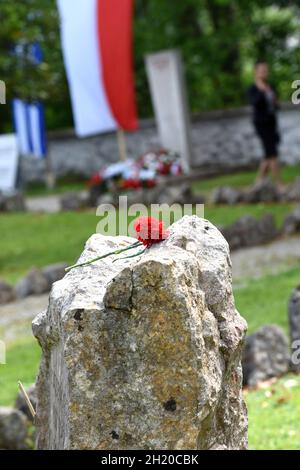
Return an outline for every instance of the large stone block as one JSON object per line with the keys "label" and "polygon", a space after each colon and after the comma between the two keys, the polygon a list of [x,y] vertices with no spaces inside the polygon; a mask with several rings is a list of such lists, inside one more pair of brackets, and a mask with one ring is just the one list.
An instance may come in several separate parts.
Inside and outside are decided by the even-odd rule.
{"label": "large stone block", "polygon": [[216,188],[213,192],[211,198],[211,203],[214,204],[226,204],[233,205],[238,203],[242,200],[243,196],[243,194],[241,190],[228,186],[223,186]]}
{"label": "large stone block", "polygon": [[[218,230],[206,220],[193,216],[185,217],[170,227],[169,237],[138,258],[114,261],[115,257],[107,258],[88,266],[74,269],[53,286],[48,309],[33,321],[33,331],[44,350],[37,383],[37,444],[39,449],[245,449],[247,445],[247,414],[241,391],[242,383],[241,356],[246,323],[236,310],[232,290],[231,267],[228,244]],[[97,234],[90,238],[80,259],[81,262],[134,242],[130,237],[107,237]]]}
{"label": "large stone block", "polygon": [[289,300],[288,309],[289,324],[291,344],[292,348],[291,365],[292,369],[296,372],[300,373],[300,285],[294,289]]}
{"label": "large stone block", "polygon": [[289,371],[290,359],[288,341],[285,334],[279,326],[275,325],[265,325],[251,335],[247,337],[243,357],[243,367],[244,385],[255,386],[261,382],[274,377],[279,377]]}
{"label": "large stone block", "polygon": [[292,212],[287,215],[284,221],[283,226],[283,233],[287,235],[291,235],[300,231],[300,206],[297,206]]}
{"label": "large stone block", "polygon": [[15,287],[16,294],[17,298],[22,298],[26,297],[30,295],[39,295],[49,291],[51,286],[48,278],[40,268],[33,267],[28,273],[25,277],[21,278],[17,283]]}
{"label": "large stone block", "polygon": [[263,203],[274,202],[279,201],[281,196],[279,191],[275,185],[271,180],[267,179],[255,184],[251,187],[245,192],[243,197],[243,201],[247,203],[258,203],[265,202]]}
{"label": "large stone block", "polygon": [[222,232],[229,244],[231,250],[239,249],[245,247],[250,247],[268,243],[274,240],[279,234],[273,214],[269,213],[265,213],[260,219],[258,219],[250,215],[245,215],[229,226],[222,228]]}
{"label": "large stone block", "polygon": [[0,305],[10,302],[14,300],[15,300],[15,293],[13,287],[1,280],[0,281]]}
{"label": "large stone block", "polygon": [[19,450],[26,449],[27,447],[26,441],[28,429],[25,415],[19,411],[15,409],[7,407],[0,407],[0,449],[9,450]]}
{"label": "large stone block", "polygon": [[285,192],[283,196],[283,199],[289,201],[296,201],[296,202],[300,201],[300,178],[298,178],[290,185],[289,185]]}

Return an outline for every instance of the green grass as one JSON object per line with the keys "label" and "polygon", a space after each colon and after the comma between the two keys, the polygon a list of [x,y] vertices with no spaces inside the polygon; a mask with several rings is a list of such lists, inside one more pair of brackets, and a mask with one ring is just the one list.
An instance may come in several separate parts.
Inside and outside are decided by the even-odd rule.
{"label": "green grass", "polygon": [[256,280],[250,280],[245,287],[237,288],[234,291],[236,304],[237,308],[241,314],[248,322],[248,333],[251,333],[264,324],[274,323],[282,327],[287,333],[288,329],[287,306],[288,300],[293,289],[300,284],[300,267],[285,272],[274,275],[269,275]]}
{"label": "green grass", "polygon": [[87,179],[83,179],[80,175],[70,175],[57,179],[55,187],[52,189],[48,189],[45,184],[40,182],[36,182],[28,183],[24,189],[25,195],[33,197],[38,196],[46,196],[56,194],[61,194],[67,192],[79,191],[87,188]]}
{"label": "green grass", "polygon": [[18,390],[18,381],[20,380],[24,386],[28,386],[35,382],[39,362],[41,353],[40,348],[36,340],[31,337],[28,337],[20,340],[10,345],[7,350],[6,355],[6,364],[0,364],[0,406],[10,406],[14,403]]}
{"label": "green grass", "polygon": [[14,282],[23,275],[33,266],[41,267],[51,263],[62,261],[69,263],[75,261],[83,249],[85,243],[89,236],[95,232],[98,219],[93,213],[69,213],[47,214],[9,214],[0,216],[1,249],[0,254],[0,278]]}
{"label": "green grass", "polygon": [[[0,219],[1,248],[0,255],[0,278],[14,283],[33,266],[42,267],[48,264],[63,261],[71,264],[77,259],[83,248],[86,241],[96,230],[96,226],[100,219],[92,212],[65,212],[56,214],[31,214],[27,213],[9,214],[1,214]],[[292,204],[260,204],[258,205],[221,206],[219,207],[205,206],[205,217],[217,225],[226,225],[233,222],[243,215],[248,214],[259,217],[266,212],[273,212],[279,226],[287,214],[292,210]]]}
{"label": "green grass", "polygon": [[42,196],[46,196],[65,193],[66,192],[75,192],[87,189],[87,187],[85,183],[72,183],[68,184],[64,184],[54,187],[56,188],[50,189],[47,188],[43,185],[35,185],[25,190],[25,192],[26,196],[35,197]]}
{"label": "green grass", "polygon": [[266,213],[272,213],[276,220],[278,227],[282,225],[283,221],[287,214],[291,212],[293,208],[293,204],[277,204],[273,203],[271,204],[251,204],[253,205],[242,204],[234,206],[215,206],[205,205],[205,218],[206,218],[216,225],[227,225],[231,224],[241,217],[247,214],[258,218],[262,216]]}
{"label": "green grass", "polygon": [[284,377],[275,383],[270,385],[266,388],[244,393],[248,409],[249,421],[249,448],[260,450],[299,450],[300,446],[299,421],[300,419],[300,396],[299,392],[300,384],[300,376],[290,375]]}
{"label": "green grass", "polygon": [[[300,377],[294,376],[286,376],[276,383],[263,390],[246,391],[245,395],[249,414],[249,443],[251,449],[296,449],[300,447],[298,428],[300,417]],[[295,269],[287,272],[272,276],[268,276],[256,281],[251,281],[245,287],[235,290],[235,296],[237,308],[249,323],[250,332],[267,323],[277,323],[287,331],[287,300],[293,288],[300,282],[300,269]],[[17,383],[19,379],[26,385],[33,383],[37,373],[40,356],[40,349],[35,340],[31,336],[9,346],[7,353],[7,365],[0,365],[0,406],[8,406],[13,404],[17,393]],[[289,378],[297,381],[296,386],[288,390],[284,385]]]}
{"label": "green grass", "polygon": [[[234,174],[224,175],[202,181],[197,181],[193,183],[193,189],[198,192],[201,192],[206,194],[217,187],[222,186],[231,186],[237,188],[241,188],[252,185],[256,178],[256,172],[252,171],[245,172],[239,173]],[[284,183],[287,184],[293,182],[296,178],[300,177],[300,165],[295,166],[290,166],[282,168],[282,178]]]}

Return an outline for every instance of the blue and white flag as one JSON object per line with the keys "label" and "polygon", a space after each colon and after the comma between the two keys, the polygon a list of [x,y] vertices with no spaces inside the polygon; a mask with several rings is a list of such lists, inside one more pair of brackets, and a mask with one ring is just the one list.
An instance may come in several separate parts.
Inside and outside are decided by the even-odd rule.
{"label": "blue and white flag", "polygon": [[[46,156],[45,118],[43,105],[37,101],[30,103],[24,101],[17,98],[12,101],[14,126],[17,136],[19,151],[20,155],[31,155],[37,158],[42,158]],[[29,45],[17,44],[14,49],[14,54],[18,56],[20,60],[27,58],[35,65],[39,65],[43,59],[42,50],[39,44],[35,42]]]}
{"label": "blue and white flag", "polygon": [[15,131],[17,135],[19,151],[21,155],[31,155],[37,158],[42,158],[46,156],[45,122],[43,105],[39,102],[29,103],[19,99],[13,99],[13,114]]}

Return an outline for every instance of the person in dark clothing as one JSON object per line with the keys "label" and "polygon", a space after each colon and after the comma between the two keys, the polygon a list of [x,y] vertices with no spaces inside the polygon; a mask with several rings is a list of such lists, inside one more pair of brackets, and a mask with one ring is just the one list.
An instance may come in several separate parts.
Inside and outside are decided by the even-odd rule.
{"label": "person in dark clothing", "polygon": [[262,143],[265,155],[264,161],[260,164],[257,181],[264,179],[270,171],[277,186],[281,186],[280,168],[278,160],[278,149],[280,141],[280,135],[278,130],[277,119],[278,102],[275,89],[269,84],[268,79],[269,72],[268,65],[264,62],[256,62],[254,71],[255,81],[249,89],[249,101],[253,108],[253,121],[256,132]]}

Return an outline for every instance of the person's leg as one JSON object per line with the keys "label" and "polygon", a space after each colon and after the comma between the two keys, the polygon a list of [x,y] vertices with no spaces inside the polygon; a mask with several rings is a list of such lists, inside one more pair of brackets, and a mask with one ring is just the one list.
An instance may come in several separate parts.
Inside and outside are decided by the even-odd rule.
{"label": "person's leg", "polygon": [[280,171],[280,165],[277,157],[274,157],[270,159],[270,169],[272,174],[273,180],[276,184],[277,185],[280,187],[282,186],[282,181]]}
{"label": "person's leg", "polygon": [[277,125],[275,119],[273,123],[270,127],[266,133],[266,155],[268,155],[269,161],[269,166],[272,176],[273,182],[280,188],[282,187],[282,183],[280,171],[280,166],[278,158],[278,146],[280,142],[280,136],[277,129]]}
{"label": "person's leg", "polygon": [[258,183],[265,179],[269,172],[270,168],[270,161],[266,159],[265,160],[261,162],[256,179],[256,183]]}
{"label": "person's leg", "polygon": [[256,184],[259,183],[264,180],[267,176],[270,170],[269,158],[268,158],[270,154],[269,153],[268,143],[269,141],[265,126],[256,123],[255,126],[256,132],[261,142],[264,153],[264,159],[260,164],[257,174],[256,179]]}

